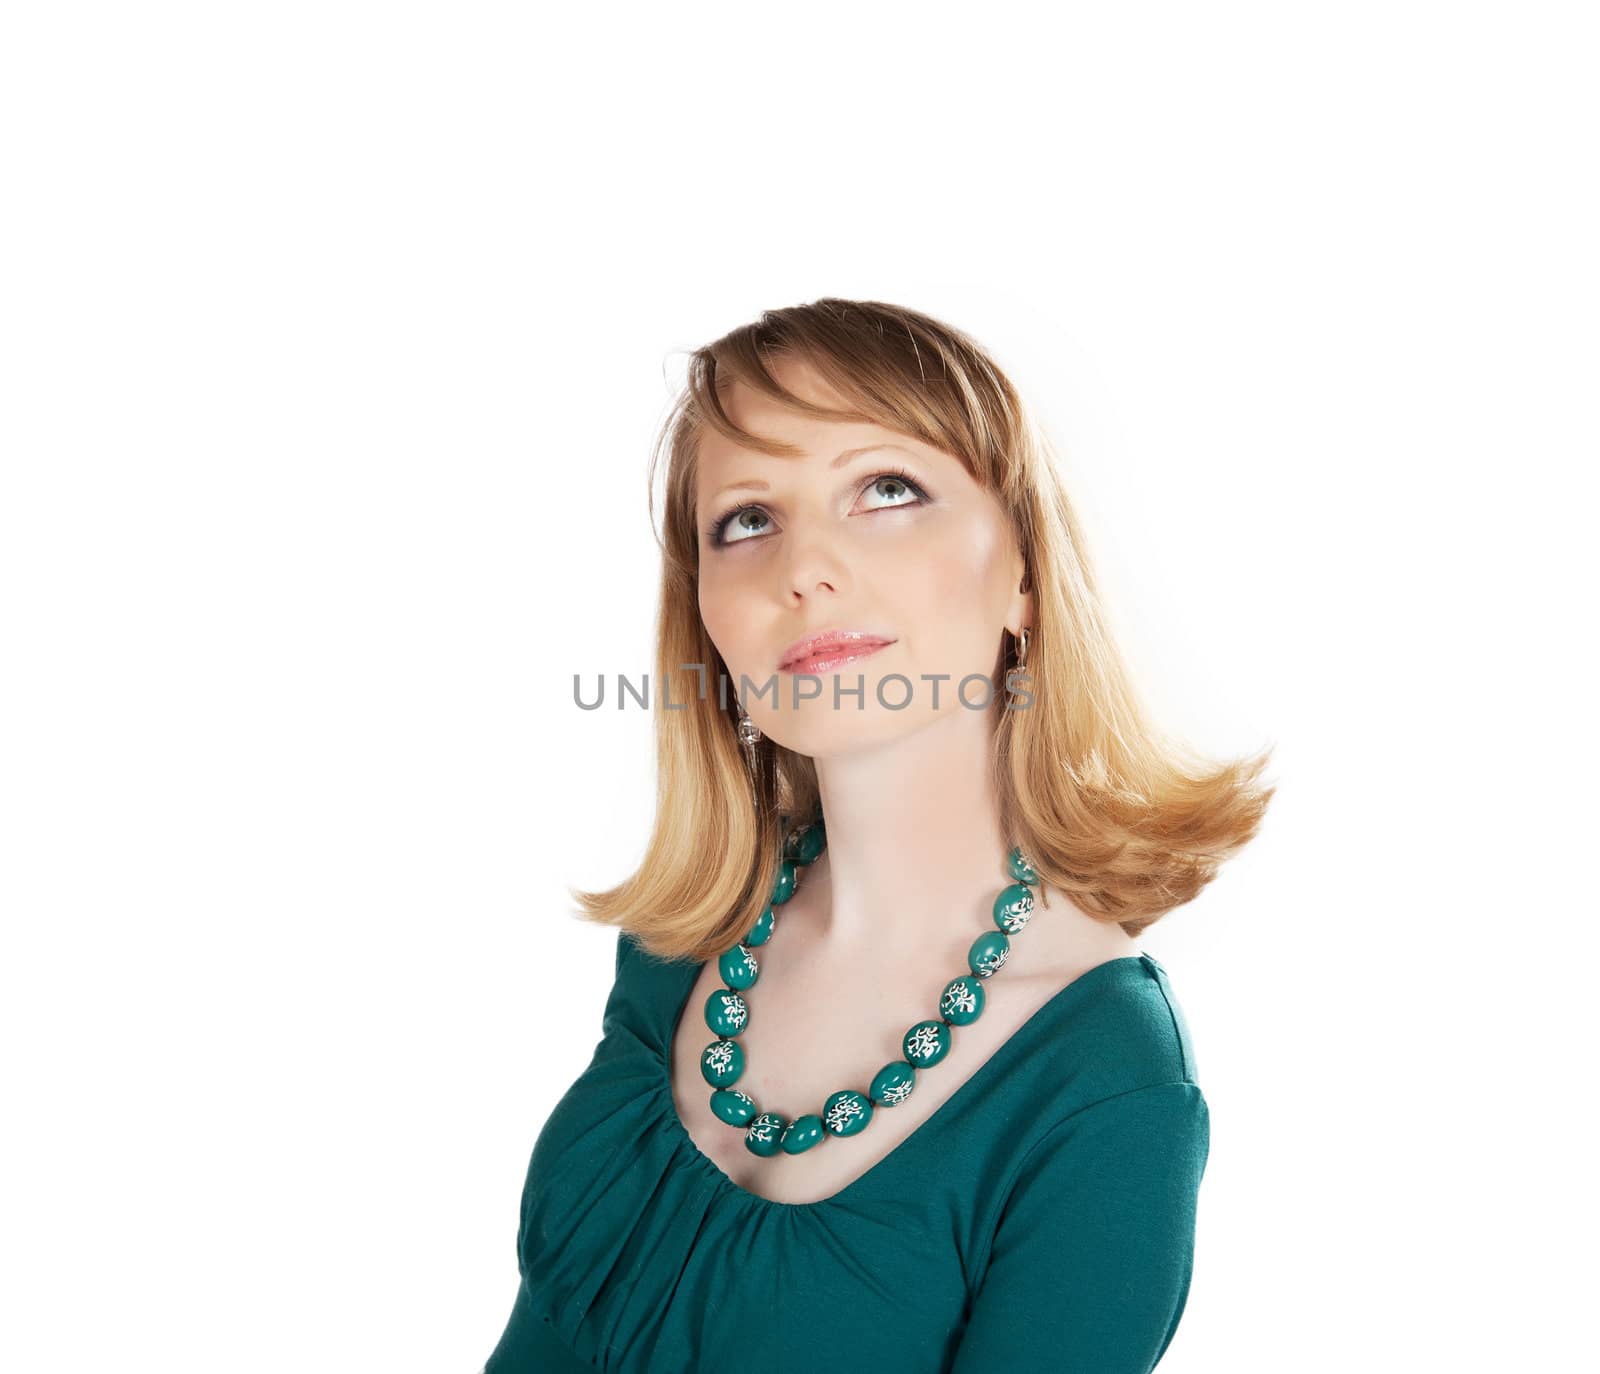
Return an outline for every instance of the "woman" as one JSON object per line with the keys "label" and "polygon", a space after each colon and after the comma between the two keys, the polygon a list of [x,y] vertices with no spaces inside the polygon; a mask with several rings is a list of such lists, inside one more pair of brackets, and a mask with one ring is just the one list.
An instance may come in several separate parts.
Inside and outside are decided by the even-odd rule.
{"label": "woman", "polygon": [[688,383],[661,436],[669,446],[658,654],[660,811],[640,870],[610,892],[576,894],[587,919],[618,927],[616,974],[594,1059],[550,1115],[531,1155],[516,1249],[523,1281],[487,1372],[694,1369],[975,1371],[1003,1368],[1150,1371],[1172,1338],[1186,1301],[1209,1122],[1187,1026],[1163,967],[1137,948],[1140,932],[1197,893],[1256,829],[1273,790],[1255,782],[1267,756],[1219,765],[1188,758],[1147,723],[1109,636],[1080,531],[1040,435],[1004,374],[969,337],[923,314],[881,303],[829,299],[767,314],[691,355]]}

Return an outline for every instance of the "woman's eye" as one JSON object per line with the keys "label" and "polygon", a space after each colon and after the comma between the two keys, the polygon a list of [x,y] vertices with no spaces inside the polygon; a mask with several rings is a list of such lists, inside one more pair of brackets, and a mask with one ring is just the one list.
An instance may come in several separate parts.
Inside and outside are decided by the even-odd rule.
{"label": "woman's eye", "polygon": [[904,498],[920,498],[924,494],[909,480],[893,474],[883,474],[874,478],[867,488],[865,495],[870,496],[874,494],[891,498],[894,504],[905,504]]}
{"label": "woman's eye", "polygon": [[740,541],[763,534],[770,518],[758,507],[747,507],[729,515],[718,527],[720,542],[725,544]]}
{"label": "woman's eye", "polygon": [[[730,512],[713,523],[707,532],[713,546],[725,546],[767,536],[772,520],[760,506],[745,506]],[[925,500],[927,494],[906,475],[895,473],[880,473],[871,478],[862,496],[882,498],[887,504],[867,506],[869,511],[891,509]]]}

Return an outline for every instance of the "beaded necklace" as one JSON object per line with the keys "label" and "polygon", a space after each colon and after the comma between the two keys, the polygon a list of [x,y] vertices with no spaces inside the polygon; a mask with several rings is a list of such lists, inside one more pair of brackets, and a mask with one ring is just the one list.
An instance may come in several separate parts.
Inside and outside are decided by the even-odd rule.
{"label": "beaded necklace", "polygon": [[953,1027],[969,1025],[981,1015],[985,1002],[984,982],[1007,963],[1011,936],[1023,930],[1032,915],[1038,874],[1014,846],[1006,862],[1013,882],[1000,891],[992,904],[995,929],[980,934],[968,950],[969,972],[951,980],[943,989],[937,1018],[920,1021],[906,1031],[902,1041],[903,1058],[886,1063],[872,1078],[866,1092],[847,1087],[828,1096],[820,1113],[807,1113],[789,1121],[779,1113],[761,1110],[751,1096],[733,1086],[746,1070],[746,1055],[737,1040],[748,1024],[749,1008],[744,993],[758,981],[759,965],[751,949],[766,945],[776,930],[778,909],[795,894],[798,870],[814,863],[826,847],[825,826],[820,818],[789,833],[769,902],[746,936],[719,957],[718,969],[724,985],[710,993],[704,1007],[705,1022],[718,1038],[705,1048],[700,1058],[702,1076],[713,1089],[709,1105],[718,1119],[743,1130],[746,1149],[761,1157],[804,1153],[828,1135],[853,1136],[868,1127],[876,1108],[902,1104],[915,1089],[917,1070],[938,1064],[950,1053]]}

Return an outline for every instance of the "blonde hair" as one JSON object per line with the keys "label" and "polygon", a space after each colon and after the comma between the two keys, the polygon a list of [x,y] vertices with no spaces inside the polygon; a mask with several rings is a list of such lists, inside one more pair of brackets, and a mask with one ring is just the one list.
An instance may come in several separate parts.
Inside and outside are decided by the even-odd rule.
{"label": "blonde hair", "polygon": [[[797,448],[741,430],[726,414],[721,397],[735,380],[809,416],[882,425],[956,456],[1009,514],[1036,601],[1025,670],[1033,700],[1027,709],[1003,710],[1003,693],[996,693],[993,762],[1001,825],[1048,885],[1067,894],[1082,911],[1135,935],[1203,890],[1221,863],[1253,837],[1274,790],[1255,781],[1271,752],[1225,763],[1207,762],[1156,732],[1145,713],[1106,623],[1081,528],[1058,477],[1049,443],[996,363],[967,335],[922,313],[882,302],[828,298],[771,312],[690,353],[686,383],[661,428],[650,463],[653,520],[655,471],[663,443],[668,453],[655,677],[680,709],[656,710],[657,802],[653,832],[639,870],[609,891],[573,891],[581,919],[620,927],[657,958],[703,962],[730,948],[760,916],[774,885],[787,818],[810,819],[819,802],[813,761],[762,736],[751,768],[736,734],[737,685],[707,634],[699,613],[695,485],[698,436],[706,426],[755,451],[793,456]],[[854,410],[811,405],[781,386],[766,365],[771,356],[808,363]],[[1016,670],[1016,641],[1005,631],[997,653],[997,675]],[[680,666],[706,665],[699,680]]]}

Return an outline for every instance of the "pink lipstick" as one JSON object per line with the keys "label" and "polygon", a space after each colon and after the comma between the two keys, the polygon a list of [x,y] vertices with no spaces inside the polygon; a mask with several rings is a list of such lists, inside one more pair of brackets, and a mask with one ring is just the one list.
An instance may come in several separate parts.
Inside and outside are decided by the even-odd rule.
{"label": "pink lipstick", "polygon": [[834,630],[819,632],[796,641],[783,654],[779,663],[779,671],[800,674],[818,674],[828,672],[856,660],[862,659],[895,642],[893,638],[871,632]]}

